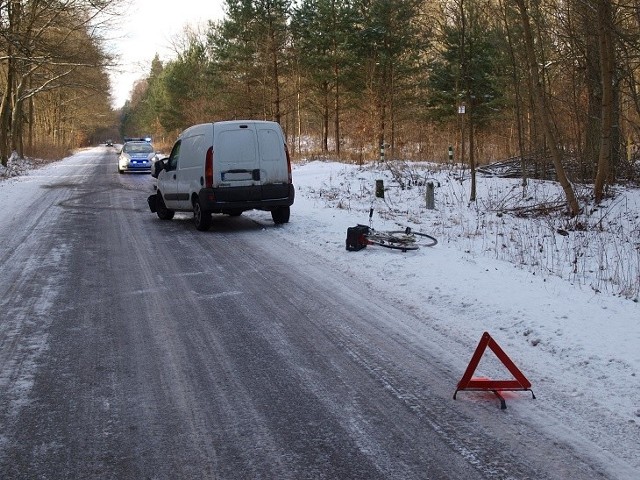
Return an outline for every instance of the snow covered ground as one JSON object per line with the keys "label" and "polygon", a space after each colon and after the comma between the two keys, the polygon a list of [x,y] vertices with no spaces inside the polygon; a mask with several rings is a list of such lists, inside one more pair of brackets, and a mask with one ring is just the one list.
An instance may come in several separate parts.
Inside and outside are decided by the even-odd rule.
{"label": "snow covered ground", "polygon": [[[562,192],[553,182],[530,182],[523,201],[520,180],[478,177],[478,201],[468,205],[470,179],[453,170],[436,171],[427,165],[410,166],[403,176],[383,168],[316,161],[295,166],[293,174],[297,194],[289,225],[276,231],[311,254],[324,257],[327,263],[384,292],[408,312],[425,321],[429,328],[416,328],[417,335],[432,331],[441,334],[451,355],[452,369],[461,377],[484,332],[488,332],[533,385],[536,401],[523,393],[511,394],[507,406],[516,401],[560,436],[589,449],[611,467],[614,478],[635,478],[640,468],[640,305],[638,301],[640,282],[640,189],[621,190],[602,207],[576,220],[561,216],[522,219],[501,210],[557,199]],[[357,252],[345,250],[346,229],[357,224],[369,225],[369,211],[373,206],[372,226],[379,231],[409,227],[435,235],[440,242],[435,247],[406,252],[371,246]],[[504,380],[513,378],[488,348],[473,376]],[[493,401],[498,405],[497,399],[471,392],[458,394],[458,401]],[[426,181],[432,181],[435,187],[435,209],[426,209]],[[385,180],[385,200],[375,198],[375,179]],[[257,212],[251,215],[269,222],[268,214]]]}
{"label": "snow covered ground", "polygon": [[[478,176],[478,201],[469,205],[469,178],[456,169],[439,170],[426,164],[401,165],[393,172],[383,167],[346,165],[334,162],[314,161],[293,166],[296,199],[288,225],[268,229],[354,279],[380,291],[424,324],[416,326],[416,336],[431,334],[442,337],[453,370],[461,377],[484,331],[489,333],[530,381],[537,400],[525,393],[510,394],[506,405],[525,410],[561,437],[582,445],[611,467],[613,478],[633,478],[640,468],[640,288],[640,190],[620,189],[601,209],[586,207],[587,215],[575,220],[559,215],[519,218],[508,211],[530,211],[530,206],[543,201],[552,203],[562,194],[553,182],[530,182],[524,200],[519,180]],[[345,251],[346,228],[359,224],[369,224],[369,210],[373,208],[372,227],[381,230],[409,227],[437,236],[439,243],[434,247],[405,252],[370,246],[358,252]],[[31,188],[28,167],[22,167],[18,177],[0,182],[0,202],[6,210]],[[475,373],[499,380],[511,377],[488,350]],[[498,402],[475,392],[459,393],[457,402]],[[426,183],[430,180],[435,185],[435,209],[425,208]],[[375,198],[375,181],[383,178],[386,188],[384,200]],[[272,226],[268,212],[247,212],[255,220]],[[12,195],[8,184],[20,183],[20,195]],[[0,178],[8,172],[0,168]]]}

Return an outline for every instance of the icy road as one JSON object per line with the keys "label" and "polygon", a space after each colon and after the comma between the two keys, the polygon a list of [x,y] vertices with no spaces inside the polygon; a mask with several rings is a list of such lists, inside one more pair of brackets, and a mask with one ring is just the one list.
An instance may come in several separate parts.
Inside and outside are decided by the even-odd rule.
{"label": "icy road", "polygon": [[[417,341],[412,329],[417,319],[357,278],[300,249],[279,236],[269,216],[215,217],[212,230],[198,233],[187,214],[163,222],[147,210],[146,198],[152,191],[153,179],[148,175],[118,175],[114,149],[95,148],[0,185],[0,433],[0,477],[4,479],[524,479],[586,479],[613,478],[599,460],[517,415],[499,409],[496,398],[483,403],[452,401],[453,390],[462,372],[442,361],[445,352],[437,337]],[[524,393],[521,402],[536,402]],[[291,222],[297,221],[293,204]]]}

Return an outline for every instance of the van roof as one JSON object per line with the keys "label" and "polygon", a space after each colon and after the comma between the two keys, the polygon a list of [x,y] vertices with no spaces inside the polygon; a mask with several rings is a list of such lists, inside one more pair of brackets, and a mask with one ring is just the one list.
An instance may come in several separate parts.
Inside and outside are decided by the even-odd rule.
{"label": "van roof", "polygon": [[183,136],[186,132],[196,130],[200,128],[207,127],[215,127],[215,125],[252,125],[256,125],[260,124],[265,125],[280,125],[274,121],[261,120],[249,119],[241,119],[239,120],[231,120],[219,121],[197,124],[189,127],[184,130],[180,133],[179,138]]}
{"label": "van roof", "polygon": [[214,124],[273,124],[277,122],[272,121],[262,120],[258,120],[246,119],[244,120],[231,120],[214,122]]}

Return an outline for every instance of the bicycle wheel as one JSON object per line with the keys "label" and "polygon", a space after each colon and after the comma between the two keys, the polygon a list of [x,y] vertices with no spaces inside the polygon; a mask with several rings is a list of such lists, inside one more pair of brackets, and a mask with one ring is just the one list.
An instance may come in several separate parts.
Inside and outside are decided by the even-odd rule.
{"label": "bicycle wheel", "polygon": [[418,237],[426,239],[429,243],[420,243],[420,246],[431,247],[435,246],[438,242],[436,238],[430,235],[424,233],[413,231],[409,229],[408,229],[410,234],[418,236]]}
{"label": "bicycle wheel", "polygon": [[[413,231],[409,226],[403,231],[395,231],[385,232],[393,235],[397,237],[402,238],[404,242],[410,243],[412,242],[418,244],[421,246],[430,247],[434,246],[438,243],[436,238],[430,235],[421,232]],[[421,243],[421,239],[427,239],[429,243]]]}
{"label": "bicycle wheel", "polygon": [[415,237],[405,234],[405,232],[382,232],[372,231],[365,235],[365,237],[369,243],[387,248],[400,250],[404,252],[411,250],[416,250],[419,248],[415,241]]}

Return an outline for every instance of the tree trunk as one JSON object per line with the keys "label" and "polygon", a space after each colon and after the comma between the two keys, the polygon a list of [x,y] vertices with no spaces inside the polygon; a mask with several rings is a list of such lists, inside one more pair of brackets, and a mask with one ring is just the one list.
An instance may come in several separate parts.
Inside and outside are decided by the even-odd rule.
{"label": "tree trunk", "polygon": [[270,40],[273,81],[274,95],[274,119],[277,123],[281,123],[281,104],[279,80],[278,45],[275,28],[273,24],[273,20],[269,16],[269,30]]}
{"label": "tree trunk", "polygon": [[[12,104],[15,79],[15,60],[13,57],[13,47],[12,42],[8,42],[6,46],[7,50],[6,55],[7,60],[5,89],[0,106],[0,161],[4,167],[7,165],[10,152]],[[16,1],[12,1],[6,4],[8,21],[8,37],[12,38],[15,32],[17,31],[21,13],[20,3]]]}
{"label": "tree trunk", "polygon": [[476,191],[476,169],[475,148],[475,144],[474,129],[475,131],[473,116],[473,105],[470,105],[468,114],[469,124],[469,153],[470,171],[471,179],[470,202],[475,202],[477,194]]}
{"label": "tree trunk", "polygon": [[[340,88],[340,68],[337,62],[334,65],[335,96],[334,126],[335,144],[335,152],[338,157],[340,156],[341,143],[340,120],[340,113],[341,109],[340,98],[341,93]],[[337,49],[334,41],[334,53]]]}
{"label": "tree trunk", "polygon": [[340,119],[340,109],[341,109],[339,93],[339,85],[336,81],[335,103],[334,120],[335,151],[335,152],[338,157],[340,156],[341,144]]}
{"label": "tree trunk", "polygon": [[8,61],[7,76],[6,75],[7,86],[0,104],[0,159],[3,166],[7,166],[9,155],[10,128],[12,88],[13,80],[12,81],[13,71],[11,57]]}
{"label": "tree trunk", "polygon": [[330,118],[329,107],[329,86],[327,82],[324,82],[323,86],[322,125],[322,152],[324,153],[328,152],[329,119]]}
{"label": "tree trunk", "polygon": [[382,161],[386,160],[385,155],[385,132],[386,124],[385,126],[386,115],[386,111],[384,102],[381,102],[379,109],[378,126],[378,143],[380,150],[380,160]]}
{"label": "tree trunk", "polygon": [[594,184],[595,203],[599,204],[603,199],[606,182],[610,173],[611,157],[611,134],[613,126],[613,85],[614,53],[611,26],[612,13],[610,0],[598,0],[598,30],[602,88],[601,129],[600,148],[597,173]]}
{"label": "tree trunk", "polygon": [[584,180],[593,178],[597,168],[600,144],[600,133],[602,130],[602,106],[603,102],[601,84],[601,68],[599,61],[598,46],[596,41],[595,48],[589,48],[590,43],[589,39],[592,35],[587,35],[587,51],[586,59],[587,63],[586,78],[587,95],[588,95],[587,115],[585,133],[585,145],[584,156],[585,170],[583,173]]}
{"label": "tree trunk", "polygon": [[24,158],[22,137],[23,117],[23,100],[17,99],[14,103],[12,114],[11,127],[11,149],[16,152],[19,158]]}

